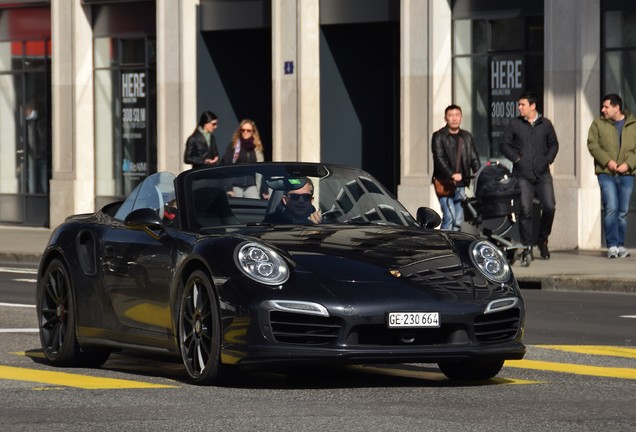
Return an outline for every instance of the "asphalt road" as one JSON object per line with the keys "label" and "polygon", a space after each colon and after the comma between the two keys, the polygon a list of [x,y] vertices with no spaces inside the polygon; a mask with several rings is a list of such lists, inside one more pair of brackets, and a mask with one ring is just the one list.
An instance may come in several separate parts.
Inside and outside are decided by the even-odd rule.
{"label": "asphalt road", "polygon": [[359,431],[582,431],[634,431],[636,417],[636,296],[627,294],[525,291],[527,306],[526,339],[528,354],[524,360],[508,362],[497,378],[483,382],[451,382],[431,364],[383,365],[329,369],[312,368],[292,373],[246,373],[228,387],[199,387],[188,384],[180,362],[158,357],[137,358],[126,355],[115,355],[100,369],[53,368],[42,362],[34,308],[21,302],[34,298],[30,292],[22,300],[18,292],[34,290],[34,283],[15,279],[29,279],[29,272],[22,275],[0,271],[0,303],[17,294],[20,305],[0,305],[0,427],[5,432],[47,429],[74,431],[156,431],[228,429],[242,431],[311,431],[336,430]]}

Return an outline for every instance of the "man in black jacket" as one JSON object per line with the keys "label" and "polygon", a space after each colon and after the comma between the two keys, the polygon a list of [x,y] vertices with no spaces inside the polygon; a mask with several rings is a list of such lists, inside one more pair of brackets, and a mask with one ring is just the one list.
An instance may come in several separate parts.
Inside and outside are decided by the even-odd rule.
{"label": "man in black jacket", "polygon": [[442,214],[441,229],[460,231],[464,218],[462,202],[465,198],[465,186],[469,185],[471,177],[480,169],[480,161],[472,134],[460,127],[462,119],[462,109],[456,105],[449,105],[445,110],[445,117],[446,125],[434,133],[432,137],[432,148],[434,168],[433,178],[441,181],[452,184],[455,189],[451,195],[447,196],[438,195]]}
{"label": "man in black jacket", "polygon": [[513,174],[518,178],[521,190],[520,209],[520,232],[521,242],[525,245],[532,245],[532,226],[533,198],[537,195],[541,208],[541,219],[537,245],[542,259],[549,259],[548,238],[551,232],[554,219],[556,204],[552,176],[550,170],[550,166],[554,161],[558,152],[558,140],[552,123],[537,111],[537,98],[532,92],[524,92],[518,102],[519,116],[511,120],[504,131],[500,141],[500,150],[506,157],[513,162]]}

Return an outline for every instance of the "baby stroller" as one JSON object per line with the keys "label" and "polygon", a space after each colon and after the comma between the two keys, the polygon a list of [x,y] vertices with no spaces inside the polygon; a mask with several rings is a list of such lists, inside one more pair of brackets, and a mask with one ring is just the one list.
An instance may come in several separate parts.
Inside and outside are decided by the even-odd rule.
{"label": "baby stroller", "polygon": [[[477,172],[473,181],[474,197],[468,198],[464,201],[466,221],[480,229],[479,234],[490,241],[503,251],[510,265],[519,260],[522,267],[528,267],[532,261],[531,246],[526,246],[512,241],[511,237],[507,235],[516,223],[515,211],[518,207],[518,203],[521,193],[518,181],[505,166],[496,162],[488,162]],[[493,222],[495,226],[490,228],[482,227],[484,223],[489,221]],[[499,218],[501,220],[500,225],[496,223]]]}

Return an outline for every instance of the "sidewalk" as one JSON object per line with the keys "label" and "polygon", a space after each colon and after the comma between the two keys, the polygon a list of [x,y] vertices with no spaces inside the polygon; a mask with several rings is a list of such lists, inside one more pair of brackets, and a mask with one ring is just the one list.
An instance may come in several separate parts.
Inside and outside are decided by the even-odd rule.
{"label": "sidewalk", "polygon": [[[605,250],[576,250],[572,251],[552,251],[550,260],[535,259],[529,267],[521,267],[518,262],[513,265],[513,270],[522,288],[529,289],[555,290],[566,291],[571,290],[584,291],[636,293],[636,256],[625,258],[607,259]],[[38,263],[41,255],[50,237],[52,230],[44,228],[31,228],[0,226],[0,263],[23,262]],[[537,250],[534,257],[538,256]]]}

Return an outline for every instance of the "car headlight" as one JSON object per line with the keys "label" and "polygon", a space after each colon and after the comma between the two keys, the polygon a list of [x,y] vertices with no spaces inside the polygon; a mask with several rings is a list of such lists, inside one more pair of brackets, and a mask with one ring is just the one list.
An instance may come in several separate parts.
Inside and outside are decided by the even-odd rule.
{"label": "car headlight", "polygon": [[268,285],[280,285],[287,281],[289,277],[289,269],[285,261],[281,258],[279,254],[271,248],[259,243],[251,242],[246,242],[239,245],[236,249],[235,260],[238,267],[246,276],[260,283]]}
{"label": "car headlight", "polygon": [[470,255],[474,264],[485,277],[495,282],[505,282],[511,277],[511,271],[506,259],[501,251],[491,243],[487,241],[475,241],[470,248]]}

